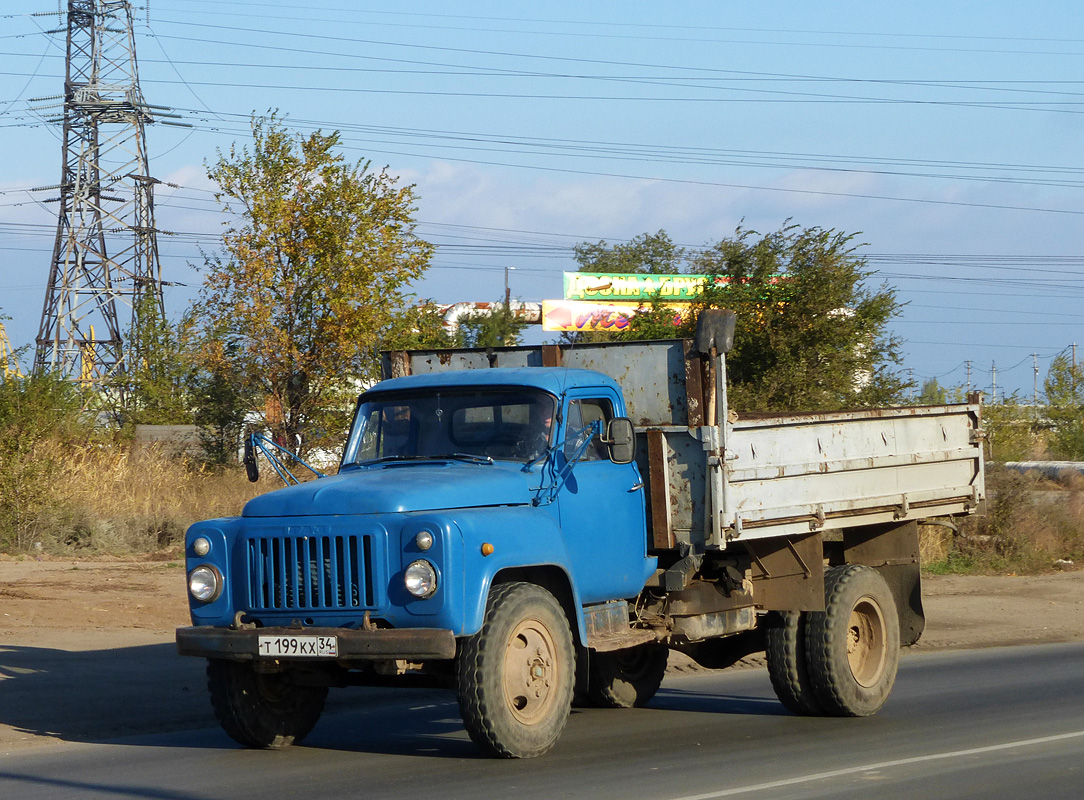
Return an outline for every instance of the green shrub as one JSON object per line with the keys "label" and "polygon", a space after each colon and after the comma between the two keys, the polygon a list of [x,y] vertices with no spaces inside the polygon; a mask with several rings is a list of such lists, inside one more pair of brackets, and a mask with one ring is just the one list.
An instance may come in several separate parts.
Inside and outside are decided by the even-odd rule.
{"label": "green shrub", "polygon": [[[1061,476],[1055,481],[1042,478],[1036,473],[1022,473],[993,466],[987,472],[988,507],[986,515],[966,518],[947,546],[926,547],[925,569],[932,574],[957,573],[1006,574],[1041,573],[1055,568],[1058,563],[1071,562],[1075,565],[1084,562],[1084,478],[1075,472]],[[927,542],[938,533],[933,529],[923,534]]]}
{"label": "green shrub", "polygon": [[55,513],[53,489],[62,465],[64,446],[89,439],[93,427],[83,411],[83,397],[75,385],[50,376],[39,376],[27,378],[13,376],[0,381],[0,551],[24,550],[29,546],[45,512]]}

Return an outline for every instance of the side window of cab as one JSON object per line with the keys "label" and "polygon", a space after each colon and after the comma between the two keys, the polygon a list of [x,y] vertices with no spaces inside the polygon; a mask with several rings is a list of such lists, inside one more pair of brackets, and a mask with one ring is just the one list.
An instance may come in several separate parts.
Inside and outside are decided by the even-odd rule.
{"label": "side window of cab", "polygon": [[[607,424],[613,417],[613,408],[610,400],[603,398],[585,398],[570,401],[566,418],[566,436],[564,444],[564,453],[566,458],[571,458],[582,440],[577,434],[586,426],[601,420],[601,431],[605,432]],[[607,449],[600,436],[595,434],[581,457],[581,462],[604,460],[608,459]]]}

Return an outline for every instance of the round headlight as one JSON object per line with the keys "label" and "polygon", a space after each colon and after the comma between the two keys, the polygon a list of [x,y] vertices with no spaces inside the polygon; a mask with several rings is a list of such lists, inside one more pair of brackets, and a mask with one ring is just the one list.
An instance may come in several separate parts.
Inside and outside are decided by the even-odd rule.
{"label": "round headlight", "polygon": [[417,547],[422,551],[426,551],[432,547],[434,541],[433,536],[429,531],[423,530],[416,535],[415,542]]}
{"label": "round headlight", "polygon": [[206,603],[215,600],[220,594],[222,587],[222,581],[221,576],[217,569],[209,565],[202,565],[193,569],[188,576],[188,586],[191,596],[197,601]]}
{"label": "round headlight", "polygon": [[206,556],[210,552],[211,544],[207,538],[199,537],[192,542],[192,550],[194,554],[200,557]]}
{"label": "round headlight", "polygon": [[423,560],[418,560],[413,562],[406,568],[404,576],[405,586],[408,592],[415,597],[422,599],[432,596],[437,591],[437,574],[435,569],[429,561]]}

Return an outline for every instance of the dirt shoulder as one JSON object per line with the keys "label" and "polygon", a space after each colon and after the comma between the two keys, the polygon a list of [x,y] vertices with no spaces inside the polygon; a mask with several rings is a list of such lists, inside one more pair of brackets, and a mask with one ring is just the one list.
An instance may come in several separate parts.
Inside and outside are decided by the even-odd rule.
{"label": "dirt shoulder", "polygon": [[[206,697],[201,660],[178,658],[174,648],[174,628],[188,624],[183,565],[179,562],[145,562],[0,560],[0,752],[50,741],[101,741],[130,734],[215,725]],[[953,649],[1084,640],[1084,571],[1025,577],[928,576],[923,582],[927,629],[914,650]]]}

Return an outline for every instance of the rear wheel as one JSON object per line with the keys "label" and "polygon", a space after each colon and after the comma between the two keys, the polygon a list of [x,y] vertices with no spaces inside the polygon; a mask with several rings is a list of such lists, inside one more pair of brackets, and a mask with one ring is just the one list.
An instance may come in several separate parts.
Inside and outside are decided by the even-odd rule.
{"label": "rear wheel", "polygon": [[590,657],[588,697],[592,705],[613,708],[628,708],[641,706],[647,703],[658,690],[664,677],[668,658],[668,649],[662,645],[650,643],[612,652],[592,653]]}
{"label": "rear wheel", "polygon": [[209,658],[207,669],[208,685],[215,714],[226,733],[241,745],[257,748],[281,748],[299,741],[310,732],[320,717],[328,691],[327,687],[298,685],[289,671],[270,673],[259,672],[251,662],[239,662]]}
{"label": "rear wheel", "polygon": [[490,595],[482,628],[479,633],[461,640],[456,666],[457,693],[464,724],[473,741],[489,754],[509,758],[533,757],[548,751],[558,741],[570,711],[574,685],[575,665],[572,635],[564,611],[552,595],[536,585],[525,583],[509,583],[495,586]]}
{"label": "rear wheel", "polygon": [[766,641],[766,656],[769,675],[775,695],[786,708],[796,714],[813,716],[823,714],[823,709],[816,696],[807,665],[805,630],[807,626],[807,613],[791,611],[787,612],[772,612],[767,620]]}
{"label": "rear wheel", "polygon": [[845,565],[830,569],[825,576],[826,610],[809,614],[806,635],[808,668],[816,698],[828,714],[839,716],[867,716],[876,713],[887,700],[897,674],[900,642],[899,624],[894,596],[885,581],[875,569],[860,565]]}

